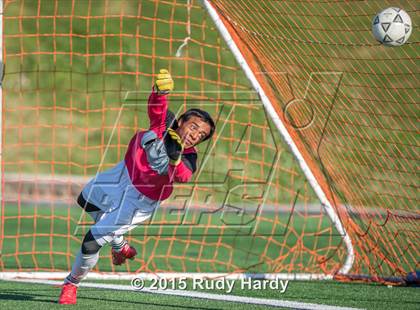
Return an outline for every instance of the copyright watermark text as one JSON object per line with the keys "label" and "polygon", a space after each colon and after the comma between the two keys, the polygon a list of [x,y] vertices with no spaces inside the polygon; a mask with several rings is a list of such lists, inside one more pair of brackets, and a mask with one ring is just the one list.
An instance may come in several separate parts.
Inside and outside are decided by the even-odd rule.
{"label": "copyright watermark text", "polygon": [[150,284],[146,286],[144,278],[133,278],[130,285],[136,290],[216,290],[223,291],[228,294],[232,292],[234,288],[238,288],[241,290],[275,290],[285,294],[289,284],[289,280],[271,279],[262,279],[246,278],[235,280],[222,278],[218,279],[195,278],[186,280],[188,279],[184,277],[170,279],[162,278],[150,280]]}

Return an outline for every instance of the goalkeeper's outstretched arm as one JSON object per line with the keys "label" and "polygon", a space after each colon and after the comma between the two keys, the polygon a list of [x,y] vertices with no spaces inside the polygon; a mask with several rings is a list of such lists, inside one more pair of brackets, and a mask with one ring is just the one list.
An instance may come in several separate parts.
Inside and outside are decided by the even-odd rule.
{"label": "goalkeeper's outstretched arm", "polygon": [[164,133],[166,130],[166,120],[168,109],[168,103],[166,94],[173,90],[174,85],[172,77],[166,69],[161,69],[158,75],[154,86],[151,94],[148,101],[148,113],[150,124],[150,130],[154,131],[160,139],[162,138]]}

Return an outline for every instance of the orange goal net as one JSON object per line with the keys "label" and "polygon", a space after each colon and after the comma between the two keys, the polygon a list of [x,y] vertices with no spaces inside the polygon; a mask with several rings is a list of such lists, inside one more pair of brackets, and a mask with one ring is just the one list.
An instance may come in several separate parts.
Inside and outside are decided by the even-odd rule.
{"label": "orange goal net", "polygon": [[[146,103],[155,75],[160,68],[167,68],[175,79],[175,90],[169,97],[170,109],[178,114],[193,106],[205,109],[217,120],[216,135],[199,148],[198,169],[191,183],[177,185],[172,197],[163,203],[150,219],[126,236],[139,253],[135,260],[120,267],[112,265],[109,247],[103,247],[96,272],[295,274],[315,278],[339,273],[347,263],[346,272],[384,277],[404,275],[419,265],[417,187],[416,167],[418,146],[416,122],[419,114],[416,108],[418,77],[415,64],[418,36],[414,30],[408,44],[398,48],[386,48],[375,43],[370,31],[372,17],[386,5],[382,2],[244,1],[204,1],[216,12],[221,24],[216,25],[201,1],[114,1],[108,0],[38,1],[6,0],[3,4],[2,61],[5,65],[2,86],[2,154],[0,252],[0,271],[68,271],[92,220],[76,204],[75,200],[84,184],[98,172],[109,168],[124,158],[128,142],[136,131],[148,128]],[[314,188],[289,144],[277,130],[280,119],[319,187]],[[257,90],[232,51],[232,44],[237,48],[261,87]],[[415,24],[418,13],[413,2],[401,2]],[[220,30],[222,24],[233,41],[228,44]],[[262,88],[273,109],[268,109],[261,96]],[[331,209],[326,209],[318,191],[324,194]]]}

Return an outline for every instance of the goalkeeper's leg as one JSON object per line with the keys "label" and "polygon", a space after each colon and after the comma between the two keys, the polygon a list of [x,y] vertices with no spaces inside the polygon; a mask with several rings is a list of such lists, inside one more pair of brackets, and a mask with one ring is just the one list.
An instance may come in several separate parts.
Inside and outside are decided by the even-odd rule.
{"label": "goalkeeper's leg", "polygon": [[107,243],[112,243],[118,250],[113,251],[123,262],[127,258],[131,258],[136,255],[136,251],[125,243],[122,237],[125,233],[134,228],[140,223],[148,219],[160,202],[151,200],[133,191],[131,200],[129,195],[126,195],[124,203],[115,209],[111,209],[103,214],[98,213],[95,219],[96,223],[91,228],[84,238],[80,252],[77,255],[71,271],[65,280],[59,300],[61,304],[76,304],[77,287],[80,282],[96,264],[98,260],[101,247]]}
{"label": "goalkeeper's leg", "polygon": [[[83,193],[80,193],[79,197],[77,198],[77,202],[79,206],[85,210],[87,214],[89,214],[92,219],[94,220],[95,224],[101,220],[104,216],[105,215],[105,211],[104,211],[93,204],[89,202],[88,203],[84,197],[83,198]],[[112,239],[110,243],[114,252],[115,251],[116,253],[121,252],[121,251],[125,246],[126,248],[127,241],[124,240],[124,236],[120,235],[121,236],[116,236]],[[121,263],[115,265],[122,265],[122,261]]]}
{"label": "goalkeeper's leg", "polygon": [[75,304],[77,299],[77,288],[79,284],[87,275],[97,263],[99,258],[99,252],[103,245],[112,241],[114,238],[108,235],[102,236],[94,236],[90,230],[85,236],[80,250],[77,255],[72,267],[71,271],[64,281],[61,294],[58,302],[61,304]]}
{"label": "goalkeeper's leg", "polygon": [[102,246],[106,243],[110,241],[105,238],[95,238],[89,230],[85,236],[80,250],[77,255],[71,271],[69,275],[65,278],[64,283],[60,297],[58,302],[61,304],[75,304],[77,297],[77,288],[80,282],[96,264],[99,258],[99,252]]}
{"label": "goalkeeper's leg", "polygon": [[106,238],[95,238],[90,231],[85,235],[81,248],[76,257],[75,261],[73,265],[72,270],[65,280],[65,283],[70,283],[76,285],[78,285],[80,282],[87,274],[96,264],[98,260],[99,256],[99,252],[102,246],[107,243]]}
{"label": "goalkeeper's leg", "polygon": [[[112,248],[112,252],[113,264],[120,265],[124,263],[128,259],[133,259],[136,254],[137,254],[136,250],[132,247],[128,245],[127,241],[125,241],[123,235],[115,235],[110,242]],[[105,211],[104,211],[95,205],[90,203],[84,198],[83,193],[80,194],[77,200],[78,205],[84,209],[91,217],[95,223],[99,222],[105,215]]]}
{"label": "goalkeeper's leg", "polygon": [[[77,289],[79,284],[87,275],[90,270],[97,264],[99,257],[99,252],[102,246],[107,243],[111,244],[113,248],[113,261],[115,260],[114,255],[114,251],[118,254],[128,245],[124,240],[122,235],[116,235],[108,234],[104,236],[94,236],[90,229],[83,239],[81,248],[77,254],[70,273],[65,279],[58,302],[61,304],[76,304],[77,300]],[[106,212],[95,206],[89,203],[84,199],[81,193],[78,199],[78,203],[92,218],[96,224],[106,217]],[[117,262],[121,264],[127,259],[121,256]],[[132,258],[136,253],[134,249],[134,255],[129,256],[128,258]]]}

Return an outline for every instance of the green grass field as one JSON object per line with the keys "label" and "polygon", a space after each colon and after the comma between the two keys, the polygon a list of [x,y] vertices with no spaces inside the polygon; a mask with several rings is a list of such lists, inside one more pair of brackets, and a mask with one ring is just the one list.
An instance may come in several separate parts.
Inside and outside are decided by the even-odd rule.
{"label": "green grass field", "polygon": [[[288,288],[284,294],[274,290],[247,290],[233,289],[232,295],[271,299],[295,301],[328,305],[369,309],[401,309],[412,310],[417,309],[420,302],[420,293],[418,288],[395,287],[389,288],[385,286],[373,284],[345,283],[340,283],[328,281],[318,282],[295,282],[289,282]],[[235,302],[219,301],[136,292],[125,292],[92,288],[80,288],[78,292],[78,305],[72,308],[83,309],[100,307],[104,309],[114,309],[118,308],[131,309],[136,309],[140,307],[148,309],[280,309],[274,307],[243,304]],[[54,309],[61,307],[56,302],[61,288],[39,284],[29,284],[0,281],[0,303],[3,309],[30,308]],[[107,283],[114,283],[122,285],[129,285],[128,281],[106,282]],[[218,290],[206,291],[218,294]]]}

